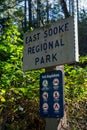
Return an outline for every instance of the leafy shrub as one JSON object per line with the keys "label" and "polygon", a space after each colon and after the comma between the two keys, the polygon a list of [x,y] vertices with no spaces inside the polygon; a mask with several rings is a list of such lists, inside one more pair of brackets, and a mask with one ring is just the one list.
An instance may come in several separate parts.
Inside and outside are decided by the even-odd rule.
{"label": "leafy shrub", "polygon": [[86,65],[87,59],[86,55],[85,57],[81,57],[80,60],[80,62],[74,65],[69,65],[71,66],[65,65],[65,96],[67,101],[76,101],[76,102],[81,100],[85,98],[86,98],[87,94],[87,67]]}

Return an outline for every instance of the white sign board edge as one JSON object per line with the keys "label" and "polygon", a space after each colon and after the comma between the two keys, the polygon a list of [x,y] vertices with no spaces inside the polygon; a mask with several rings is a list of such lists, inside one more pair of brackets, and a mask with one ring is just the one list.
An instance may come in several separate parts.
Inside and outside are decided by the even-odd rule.
{"label": "white sign board edge", "polygon": [[56,22],[49,25],[50,26],[43,27],[36,29],[33,31],[25,33],[24,40],[24,44],[23,61],[23,71],[25,71],[37,69],[49,67],[53,66],[62,65],[67,63],[67,64],[71,63],[78,62],[79,58],[78,57],[78,31],[77,22],[73,16],[72,16],[68,18],[63,20],[60,20]]}

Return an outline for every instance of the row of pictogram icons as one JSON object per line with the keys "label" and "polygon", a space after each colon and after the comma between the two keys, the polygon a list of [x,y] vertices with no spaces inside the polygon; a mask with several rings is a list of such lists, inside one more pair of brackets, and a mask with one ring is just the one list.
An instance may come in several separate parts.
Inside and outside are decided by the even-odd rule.
{"label": "row of pictogram icons", "polygon": [[[60,107],[61,106],[57,103],[54,103],[53,106],[54,111],[59,111]],[[49,105],[46,103],[44,103],[43,106],[42,106],[44,111],[47,111],[49,109]]]}
{"label": "row of pictogram icons", "polygon": [[[54,99],[58,99],[60,95],[58,91],[54,91],[53,93],[53,97]],[[47,100],[49,95],[48,94],[47,92],[43,92],[42,96],[44,100]]]}
{"label": "row of pictogram icons", "polygon": [[[58,78],[54,78],[53,83],[54,86],[58,86],[59,84],[59,79]],[[45,79],[45,81],[44,79],[42,83],[43,87],[47,87],[48,85],[48,80]]]}

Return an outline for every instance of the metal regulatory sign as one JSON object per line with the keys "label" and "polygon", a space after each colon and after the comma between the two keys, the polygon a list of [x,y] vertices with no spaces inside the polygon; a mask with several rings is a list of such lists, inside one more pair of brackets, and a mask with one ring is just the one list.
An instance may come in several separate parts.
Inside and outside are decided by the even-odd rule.
{"label": "metal regulatory sign", "polygon": [[50,117],[59,118],[63,117],[64,113],[64,103],[63,88],[63,75],[61,70],[56,70],[58,71],[52,71],[44,73],[43,72],[40,76],[40,116],[45,117]]}
{"label": "metal regulatory sign", "polygon": [[23,69],[24,71],[36,69],[49,67],[51,66],[62,65],[60,64],[70,63],[78,61],[78,34],[77,25],[75,20],[73,17],[69,17],[69,18],[62,20],[60,20],[56,22],[49,25],[50,26],[43,27],[36,29],[33,31],[25,33],[24,40],[24,44],[23,61]]}

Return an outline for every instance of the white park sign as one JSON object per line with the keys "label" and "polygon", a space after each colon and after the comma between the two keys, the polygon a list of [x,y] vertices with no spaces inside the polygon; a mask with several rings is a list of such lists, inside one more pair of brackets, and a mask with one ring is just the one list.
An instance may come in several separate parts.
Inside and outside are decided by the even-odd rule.
{"label": "white park sign", "polygon": [[42,27],[29,32],[25,33],[24,40],[24,44],[23,61],[23,69],[24,71],[36,69],[43,68],[60,65],[62,64],[62,65],[66,63],[72,63],[78,61],[78,30],[77,25],[73,17],[69,17],[69,18],[62,20],[60,20],[45,27]]}

